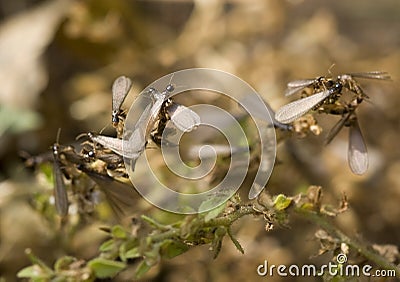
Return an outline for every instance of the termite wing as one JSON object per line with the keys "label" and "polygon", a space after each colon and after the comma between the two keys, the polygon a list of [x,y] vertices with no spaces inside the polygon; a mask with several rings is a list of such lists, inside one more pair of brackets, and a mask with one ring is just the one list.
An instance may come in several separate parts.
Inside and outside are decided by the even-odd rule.
{"label": "termite wing", "polygon": [[321,91],[305,98],[295,101],[283,106],[276,112],[275,117],[277,121],[285,124],[293,122],[296,119],[302,116],[312,109],[317,105],[322,102],[330,96],[334,94],[340,93],[342,89],[342,84],[338,82],[331,87],[323,91]]}
{"label": "termite wing", "polygon": [[321,76],[322,77],[319,77],[311,79],[305,79],[292,81],[287,84],[287,88],[285,92],[285,96],[290,96],[308,87],[313,86],[315,87],[322,83],[322,80],[325,78]]}
{"label": "termite wing", "polygon": [[354,174],[361,175],[367,171],[368,167],[368,154],[367,149],[358,121],[356,114],[352,111],[347,114],[340,119],[330,131],[326,139],[325,144],[329,144],[338,133],[344,126],[349,127],[348,154],[348,160],[349,166],[351,170]]}
{"label": "termite wing", "polygon": [[185,132],[189,132],[196,128],[201,123],[200,118],[197,113],[196,113],[187,107],[184,106],[174,102],[171,102],[170,104],[166,106],[166,111],[170,119],[177,128],[181,131]]}
{"label": "termite wing", "polygon": [[87,164],[80,164],[77,168],[89,176],[97,185],[105,195],[108,203],[118,218],[122,219],[133,214],[136,207],[133,203],[137,202],[138,196],[137,192],[132,186],[114,179],[108,175],[100,173],[91,167]]}
{"label": "termite wing", "polygon": [[356,116],[352,116],[354,117],[350,121],[349,139],[348,156],[348,162],[351,169],[353,173],[359,175],[363,174],[367,171],[368,167],[368,157],[367,148],[359,126],[358,121]]}
{"label": "termite wing", "polygon": [[388,80],[391,80],[391,77],[388,72],[382,71],[372,71],[368,72],[351,73],[347,74],[352,77],[368,79]]}
{"label": "termite wing", "polygon": [[119,117],[121,110],[121,106],[128,94],[132,86],[132,82],[129,78],[124,76],[119,76],[114,82],[112,86],[112,123],[114,127],[118,127],[117,126],[119,122]]}
{"label": "termite wing", "polygon": [[60,157],[60,148],[57,142],[52,146],[53,152],[53,166],[54,188],[54,195],[56,211],[60,216],[65,217],[68,213],[68,207],[69,205],[67,192],[61,169],[62,169],[62,165]]}

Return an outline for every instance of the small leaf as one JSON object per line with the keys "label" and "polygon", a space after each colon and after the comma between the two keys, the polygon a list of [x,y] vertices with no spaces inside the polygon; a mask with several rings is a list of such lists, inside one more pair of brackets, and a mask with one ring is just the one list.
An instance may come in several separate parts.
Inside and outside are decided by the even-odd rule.
{"label": "small leaf", "polygon": [[228,228],[227,232],[230,238],[234,244],[237,249],[243,254],[244,254],[244,250],[243,248],[239,242],[233,235],[230,228]]}
{"label": "small leaf", "polygon": [[113,277],[121,271],[126,267],[126,264],[122,262],[119,262],[102,258],[96,258],[88,262],[88,266],[92,269],[95,274],[96,278],[106,278]]}
{"label": "small leaf", "polygon": [[217,207],[206,213],[204,218],[205,222],[211,221],[210,220],[215,218],[224,211],[226,206],[225,204],[221,204],[221,205]]}
{"label": "small leaf", "polygon": [[138,279],[140,278],[150,270],[151,266],[150,266],[144,261],[142,261],[138,266],[135,271],[135,278]]}
{"label": "small leaf", "polygon": [[226,233],[226,229],[223,227],[218,227],[215,231],[215,236],[212,243],[211,248],[211,249],[214,253],[213,258],[216,259],[220,251],[221,250],[223,237],[224,237]]}
{"label": "small leaf", "polygon": [[110,251],[114,248],[115,244],[115,243],[114,239],[109,239],[111,240],[108,240],[101,244],[101,247],[100,245],[99,249],[101,252],[106,252]]}
{"label": "small leaf", "polygon": [[139,248],[137,247],[135,247],[125,252],[125,258],[128,259],[136,258],[141,257],[141,255],[139,251]]}
{"label": "small leaf", "polygon": [[275,198],[274,202],[274,206],[276,210],[280,211],[284,210],[289,207],[289,206],[292,202],[292,199],[289,198],[282,194],[280,194]]}
{"label": "small leaf", "polygon": [[45,271],[38,265],[33,265],[24,268],[17,273],[17,277],[20,278],[30,278],[35,280],[38,279],[50,279],[52,275],[52,274],[49,273]]}
{"label": "small leaf", "polygon": [[169,230],[169,227],[157,222],[157,221],[152,218],[149,217],[145,215],[141,215],[142,220],[143,220],[149,224],[151,226],[158,229],[163,230]]}
{"label": "small leaf", "polygon": [[126,262],[128,258],[132,258],[131,257],[127,257],[127,252],[138,246],[138,242],[135,238],[134,240],[128,240],[122,243],[119,248],[119,257],[120,257],[122,261]]}
{"label": "small leaf", "polygon": [[66,256],[62,257],[55,262],[54,267],[55,271],[58,272],[62,270],[68,270],[71,264],[75,262],[76,262],[76,258],[75,258],[71,256]]}
{"label": "small leaf", "polygon": [[[225,208],[227,200],[226,195],[222,194],[220,195],[206,200],[201,203],[198,209],[198,212],[201,213],[211,212],[211,216],[215,217]],[[215,215],[216,211],[217,212],[219,213]]]}
{"label": "small leaf", "polygon": [[162,257],[165,258],[170,259],[179,255],[187,251],[189,248],[187,245],[181,242],[173,240],[165,240],[162,245],[161,248],[160,252]]}
{"label": "small leaf", "polygon": [[111,232],[113,237],[121,239],[125,239],[127,236],[126,232],[123,228],[123,227],[119,225],[115,225],[114,227],[113,225]]}
{"label": "small leaf", "polygon": [[46,273],[49,275],[51,275],[53,274],[53,270],[49,267],[39,258],[33,254],[32,250],[28,248],[28,249],[25,250],[25,253],[33,264],[38,266],[41,271],[41,272]]}

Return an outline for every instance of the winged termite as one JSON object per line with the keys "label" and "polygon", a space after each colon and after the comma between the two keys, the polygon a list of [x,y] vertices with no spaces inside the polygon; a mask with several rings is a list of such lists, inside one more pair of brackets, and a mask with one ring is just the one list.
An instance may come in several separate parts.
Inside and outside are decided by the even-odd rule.
{"label": "winged termite", "polygon": [[52,147],[53,159],[53,167],[54,189],[54,193],[55,205],[57,212],[60,216],[65,217],[68,213],[68,209],[69,205],[67,192],[63,176],[62,169],[64,169],[63,165],[61,161],[60,153],[61,153],[60,149],[60,145],[58,144],[59,138],[61,132],[60,128],[57,133],[56,143],[54,143]]}
{"label": "winged termite", "polygon": [[133,171],[137,159],[144,151],[151,132],[164,102],[168,98],[168,93],[173,91],[174,89],[172,85],[168,85],[164,91],[160,92],[154,88],[150,88],[148,91],[152,99],[152,104],[147,105],[144,111],[141,115],[130,135],[128,140],[101,135],[96,135],[88,132],[88,137],[94,142],[102,145],[102,146],[111,150],[117,154],[126,158],[130,161]]}
{"label": "winged termite", "polygon": [[300,117],[305,114],[312,109],[317,105],[322,102],[330,96],[336,94],[340,93],[342,89],[342,83],[337,82],[329,88],[320,92],[314,94],[305,98],[298,100],[283,106],[277,111],[275,115],[275,119],[279,122],[284,123],[289,123]]}
{"label": "winged termite", "polygon": [[[152,100],[152,103],[148,105],[143,112],[128,136],[128,140],[101,135],[96,135],[88,132],[88,137],[94,142],[102,145],[102,146],[111,150],[117,154],[130,160],[133,169],[137,159],[144,151],[150,136],[154,140],[152,133],[156,123],[159,119],[164,119],[163,123],[169,118],[180,130],[187,132],[192,130],[200,124],[200,118],[195,112],[184,106],[168,100],[170,92],[174,91],[174,86],[170,84],[161,92],[154,88],[149,88],[147,92],[150,96]],[[159,120],[157,134],[162,135],[161,130],[165,129],[165,124],[161,124]],[[164,115],[168,114],[168,117],[160,117],[160,114]],[[166,111],[162,111],[164,106]],[[167,114],[161,114],[165,112]]]}
{"label": "winged termite", "polygon": [[121,110],[121,106],[129,92],[132,86],[132,82],[128,77],[124,76],[119,76],[114,82],[112,86],[112,96],[113,94],[112,103],[112,122],[114,127],[117,127],[119,122],[120,117],[119,117]]}
{"label": "winged termite", "polygon": [[[308,79],[293,81],[288,83],[288,87],[285,93],[286,97],[308,87],[312,87],[312,90],[315,94],[288,104],[279,109],[276,114],[275,117],[278,122],[289,123],[300,117],[319,104],[323,102],[332,106],[337,102],[343,88],[358,95],[359,103],[361,103],[363,98],[367,98],[367,96],[355,78],[386,80],[391,80],[390,76],[387,72],[379,71],[374,71],[368,72],[353,73],[338,75],[336,79],[324,77],[318,77],[314,79]],[[323,110],[324,112],[331,111],[331,109]]]}

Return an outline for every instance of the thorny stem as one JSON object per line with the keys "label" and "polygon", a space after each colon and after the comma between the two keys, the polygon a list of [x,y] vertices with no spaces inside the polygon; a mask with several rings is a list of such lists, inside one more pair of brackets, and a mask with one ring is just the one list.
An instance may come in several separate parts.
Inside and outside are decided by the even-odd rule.
{"label": "thorny stem", "polygon": [[[396,271],[396,276],[400,278],[400,267],[388,261],[377,253],[371,250],[365,245],[357,240],[346,235],[335,226],[324,216],[313,211],[298,207],[296,207],[292,210],[298,215],[320,227],[342,242],[350,246],[371,261],[376,263],[379,266],[385,269],[392,269]],[[242,217],[248,215],[260,216],[262,213],[256,210],[250,205],[244,205],[230,214],[215,218],[201,224],[201,228],[206,228],[224,226],[228,228],[236,221]],[[152,241],[164,240],[170,238],[176,238],[180,233],[174,228],[159,234],[150,235]]]}
{"label": "thorny stem", "polygon": [[225,216],[212,219],[210,221],[206,222],[201,226],[204,227],[210,227],[223,226],[228,227],[234,223],[237,220],[244,216],[252,214],[254,215],[258,215],[262,214],[262,213],[255,211],[251,205],[245,205],[247,206],[242,206],[236,211],[229,214]]}
{"label": "thorny stem", "polygon": [[[208,221],[201,224],[200,228],[206,228],[222,226],[229,227],[236,221],[242,217],[250,214],[257,215],[262,214],[254,210],[250,204],[245,206],[241,206],[238,210],[227,215],[212,219]],[[163,230],[165,232],[154,234],[149,236],[150,240],[154,242],[161,241],[167,239],[173,238],[179,235],[179,230],[175,228],[172,228],[166,231],[164,227]]]}
{"label": "thorny stem", "polygon": [[385,269],[391,269],[395,270],[397,277],[400,277],[400,267],[386,260],[382,256],[371,250],[366,246],[357,240],[349,237],[342,232],[330,222],[328,221],[326,217],[312,211],[297,207],[294,210],[296,214],[297,214],[319,226],[332,235],[333,237],[338,238],[343,242],[356,250],[361,254],[371,261],[375,262],[379,266]]}

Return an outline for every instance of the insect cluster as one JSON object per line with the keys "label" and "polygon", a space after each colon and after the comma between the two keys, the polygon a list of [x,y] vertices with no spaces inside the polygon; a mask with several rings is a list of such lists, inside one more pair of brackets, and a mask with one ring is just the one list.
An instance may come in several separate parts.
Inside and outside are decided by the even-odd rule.
{"label": "insect cluster", "polygon": [[[322,76],[312,79],[297,80],[288,83],[285,95],[289,96],[302,91],[309,90],[309,96],[295,101],[281,107],[275,114],[275,119],[280,123],[288,124],[293,122],[310,111],[335,115],[341,115],[341,119],[335,124],[326,137],[326,144],[330,143],[343,127],[349,127],[348,163],[352,172],[359,175],[365,173],[368,167],[368,155],[366,146],[357,119],[356,110],[361,103],[368,97],[356,79],[360,78],[384,80],[390,80],[390,76],[387,72],[375,71],[371,72],[344,74],[340,75],[335,78]],[[342,96],[345,90],[352,94],[350,101],[343,101]]]}
{"label": "insect cluster", "polygon": [[[72,195],[79,197],[78,206],[80,210],[87,211],[87,206],[93,205],[93,189],[80,189],[79,183],[84,175],[99,186],[106,196],[109,203],[118,216],[123,217],[131,212],[138,195],[128,178],[125,165],[128,160],[131,170],[135,169],[136,160],[142,155],[150,141],[157,145],[178,146],[167,142],[163,136],[170,134],[169,130],[177,129],[183,132],[189,132],[200,125],[200,118],[197,113],[186,107],[175,102],[171,95],[176,88],[169,83],[162,92],[154,88],[149,88],[140,95],[147,95],[151,102],[147,104],[134,125],[128,127],[124,125],[128,116],[127,112],[122,109],[122,105],[132,86],[132,81],[123,75],[114,81],[112,88],[112,107],[111,122],[116,131],[117,137],[91,133],[81,134],[78,138],[83,136],[87,139],[81,145],[78,153],[72,145],[64,146],[56,142],[52,148],[52,155],[32,157],[27,160],[27,164],[34,165],[41,162],[52,161],[53,165],[55,206],[58,213],[63,217],[67,216],[70,203],[64,179],[70,179]],[[368,97],[356,79],[362,78],[384,80],[390,80],[388,73],[376,71],[363,73],[342,74],[335,78],[323,76],[311,79],[293,81],[289,83],[285,95],[290,96],[301,91],[307,96],[283,106],[274,114],[271,108],[266,104],[270,112],[274,115],[273,122],[275,128],[284,131],[295,131],[293,124],[298,119],[311,111],[341,116],[340,120],[333,126],[326,138],[326,144],[330,143],[343,127],[349,127],[348,163],[353,173],[362,174],[368,169],[368,158],[367,149],[357,120],[356,109]],[[264,187],[259,187],[257,191],[253,191],[253,199],[260,194]],[[165,127],[170,120],[175,127],[174,129]],[[347,91],[351,99],[344,100],[343,96]]]}
{"label": "insect cluster", "polygon": [[[125,167],[124,161],[129,160],[133,169],[136,161],[144,151],[150,140],[161,147],[162,135],[169,120],[181,131],[188,132],[196,128],[200,123],[200,118],[195,112],[184,106],[174,102],[170,95],[174,91],[174,87],[171,83],[161,92],[154,88],[149,88],[143,95],[150,95],[151,103],[147,105],[136,124],[131,131],[129,140],[122,139],[123,135],[124,124],[127,114],[121,107],[131,88],[132,82],[128,77],[120,76],[114,82],[112,88],[113,95],[111,121],[117,133],[117,137],[113,137],[91,133],[80,134],[77,139],[87,136],[86,140],[80,144],[81,149],[78,153],[72,145],[65,146],[55,143],[52,148],[52,158],[49,154],[28,158],[26,162],[27,166],[33,166],[46,161],[52,161],[53,167],[55,208],[63,218],[68,214],[69,202],[65,179],[70,180],[73,194],[81,198],[86,194],[87,202],[92,203],[91,191],[75,191],[83,174],[87,176],[100,187],[105,194],[110,205],[118,216],[123,217],[128,214],[132,207],[137,194],[129,182]],[[87,210],[81,200],[80,210]]]}

